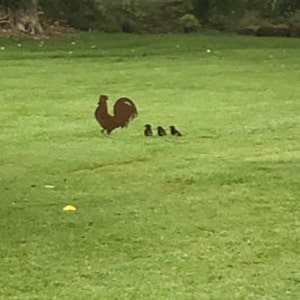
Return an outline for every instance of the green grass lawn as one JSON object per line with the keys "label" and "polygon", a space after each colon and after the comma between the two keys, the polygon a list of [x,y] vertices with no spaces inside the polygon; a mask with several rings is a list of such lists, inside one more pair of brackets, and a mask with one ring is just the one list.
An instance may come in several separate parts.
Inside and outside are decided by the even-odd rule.
{"label": "green grass lawn", "polygon": [[[118,299],[273,300],[300,299],[300,220],[299,209],[300,153],[299,149],[300,71],[300,39],[243,37],[231,35],[165,35],[76,34],[46,39],[0,38],[0,204],[0,299],[79,299]],[[137,104],[139,115],[126,129],[117,129],[109,136],[102,135],[93,114],[99,94],[108,94],[110,110],[118,97],[129,96]],[[143,137],[143,126],[147,123],[166,127],[173,124],[183,133],[183,137]],[[76,205],[77,212],[65,212],[61,209],[68,204]]]}

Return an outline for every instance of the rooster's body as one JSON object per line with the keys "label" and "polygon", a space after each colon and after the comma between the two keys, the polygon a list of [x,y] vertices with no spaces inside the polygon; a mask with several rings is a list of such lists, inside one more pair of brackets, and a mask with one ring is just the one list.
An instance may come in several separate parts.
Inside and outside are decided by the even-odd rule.
{"label": "rooster's body", "polygon": [[98,122],[102,128],[102,133],[106,132],[109,134],[115,129],[119,127],[127,127],[129,122],[137,116],[137,110],[135,105],[131,99],[124,97],[118,99],[114,105],[114,114],[113,116],[108,113],[107,102],[108,97],[102,94],[99,99],[98,106],[95,111],[95,116]]}

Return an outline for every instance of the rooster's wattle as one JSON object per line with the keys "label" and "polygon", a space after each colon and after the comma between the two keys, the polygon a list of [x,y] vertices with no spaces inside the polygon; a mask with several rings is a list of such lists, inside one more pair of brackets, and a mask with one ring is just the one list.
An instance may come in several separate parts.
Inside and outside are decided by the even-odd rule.
{"label": "rooster's wattle", "polygon": [[138,115],[136,107],[134,103],[130,98],[124,97],[120,98],[115,102],[113,110],[115,115],[110,115],[108,112],[107,103],[108,97],[105,95],[100,95],[98,103],[98,106],[95,111],[95,117],[102,128],[101,132],[103,133],[106,131],[108,135],[115,129],[119,127],[123,128],[128,126],[128,123]]}

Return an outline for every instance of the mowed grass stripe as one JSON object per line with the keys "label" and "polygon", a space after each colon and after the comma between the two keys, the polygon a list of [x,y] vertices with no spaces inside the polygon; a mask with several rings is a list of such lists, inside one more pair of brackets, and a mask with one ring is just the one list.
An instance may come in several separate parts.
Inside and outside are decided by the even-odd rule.
{"label": "mowed grass stripe", "polygon": [[[299,292],[299,94],[299,39],[245,37],[219,34],[189,35],[142,35],[79,33],[49,39],[1,38],[0,43],[5,49],[0,52],[1,75],[0,110],[0,193],[1,207],[0,214],[1,254],[0,298],[7,299],[253,299],[297,299]],[[107,94],[110,113],[116,98],[127,95],[137,103],[139,115],[126,129],[117,129],[109,136],[103,136],[93,114],[100,94]],[[143,137],[143,130],[146,123],[167,128],[173,124],[183,133],[183,137],[159,136]],[[61,209],[68,204],[76,205],[76,212],[65,212]]]}

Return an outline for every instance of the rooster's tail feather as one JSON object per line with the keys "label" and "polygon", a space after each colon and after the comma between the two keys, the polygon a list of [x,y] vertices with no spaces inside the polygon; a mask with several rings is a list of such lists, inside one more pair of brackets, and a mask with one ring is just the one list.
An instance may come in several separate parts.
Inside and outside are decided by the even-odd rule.
{"label": "rooster's tail feather", "polygon": [[123,128],[128,126],[129,122],[133,119],[138,115],[136,106],[132,100],[126,97],[121,97],[123,98],[118,99],[115,104],[114,107],[114,117],[117,123]]}

